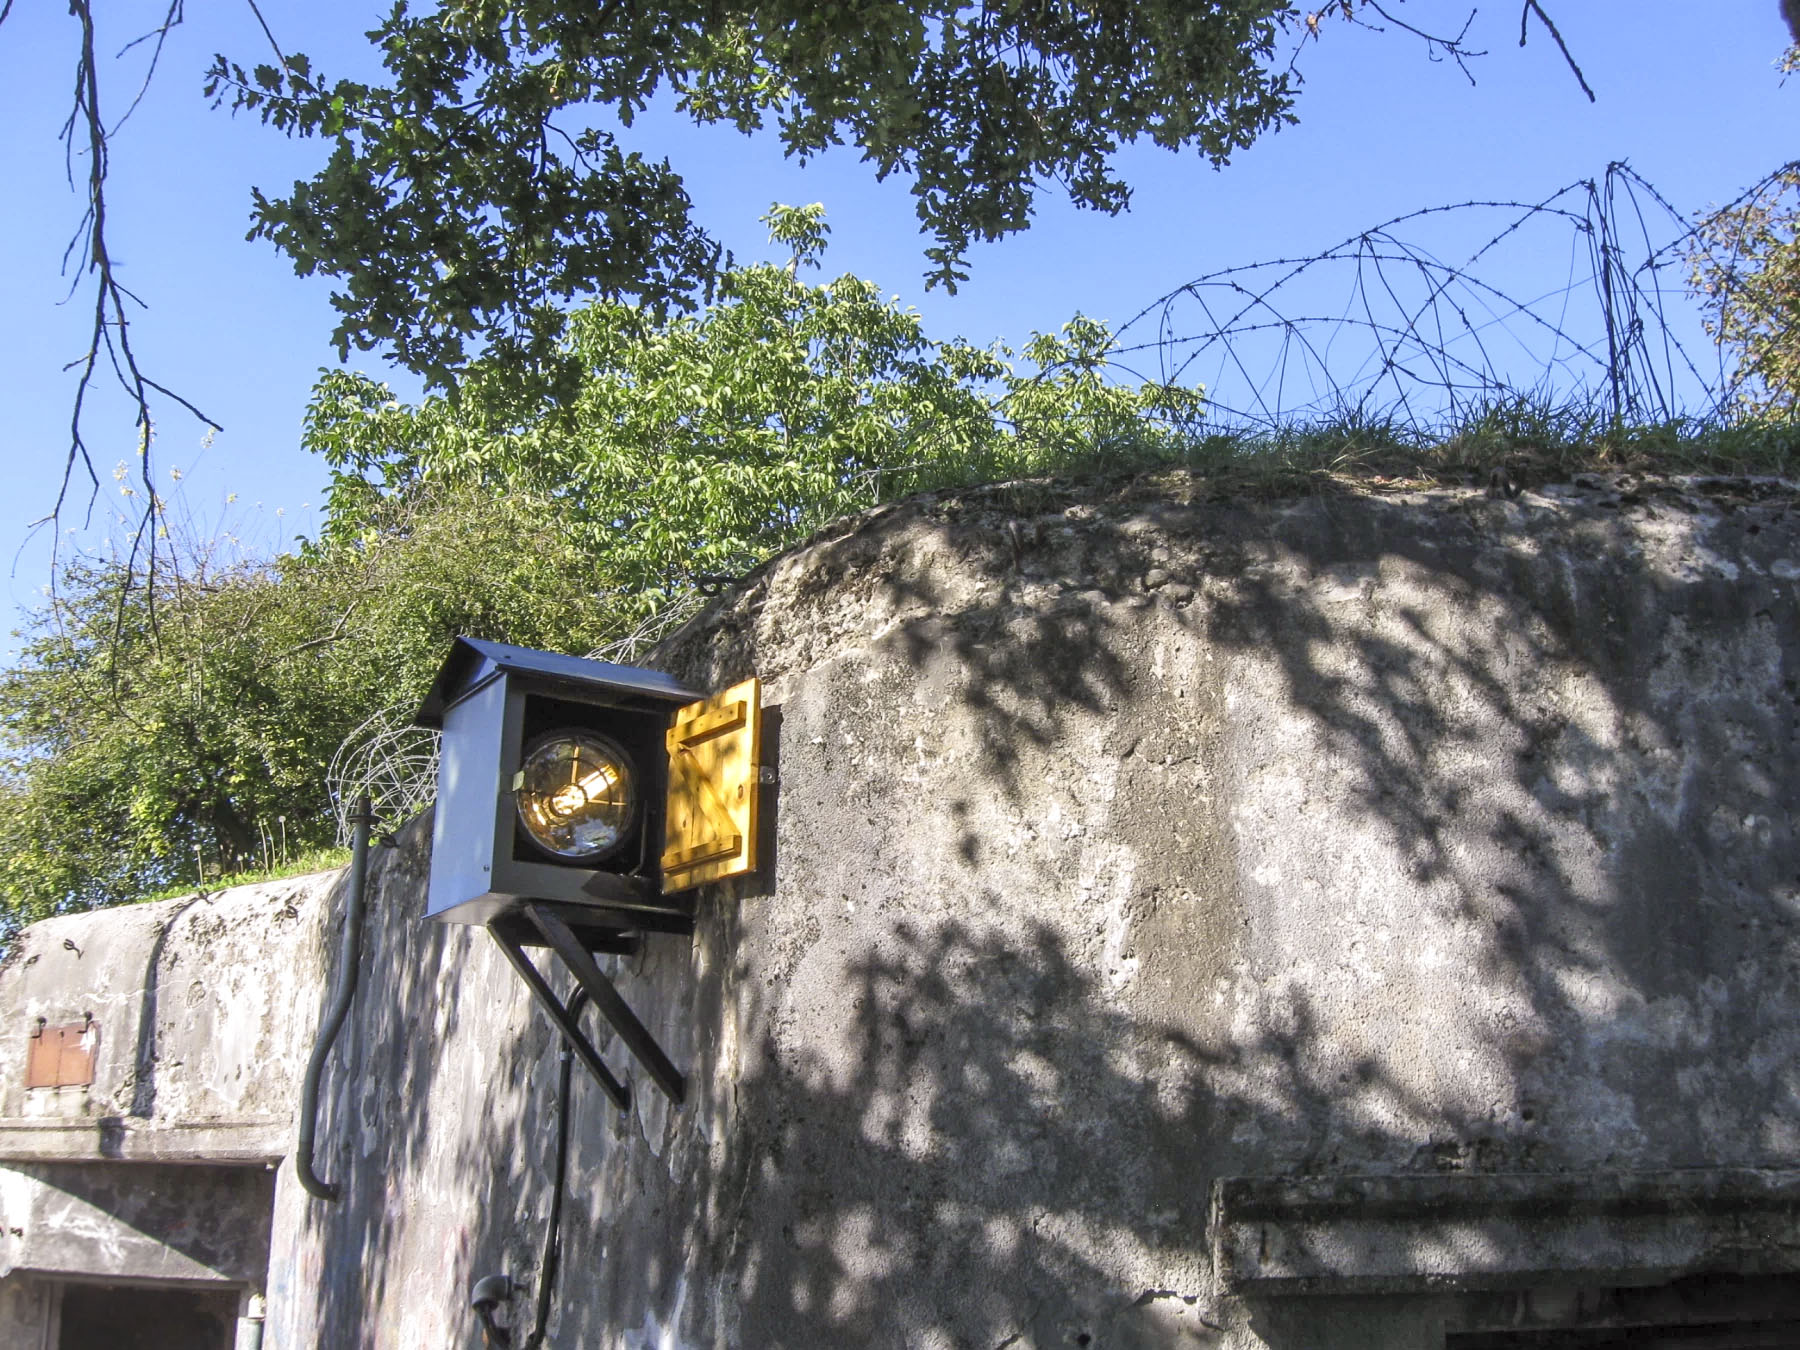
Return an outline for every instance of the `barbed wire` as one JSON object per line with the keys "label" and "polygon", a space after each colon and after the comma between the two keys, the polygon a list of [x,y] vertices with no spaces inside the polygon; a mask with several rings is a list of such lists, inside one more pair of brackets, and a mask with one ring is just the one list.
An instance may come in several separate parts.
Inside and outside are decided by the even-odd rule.
{"label": "barbed wire", "polygon": [[587,659],[619,664],[632,664],[642,659],[665,638],[700,611],[707,602],[709,596],[696,592],[677,592],[666,600],[662,607],[647,615],[628,633],[585,654]]}
{"label": "barbed wire", "polygon": [[353,833],[349,817],[362,795],[368,795],[378,832],[390,831],[429,805],[435,798],[440,735],[434,730],[412,724],[415,708],[411,705],[391,705],[375,712],[344,739],[327,769],[327,785],[336,820],[338,846],[348,847]]}
{"label": "barbed wire", "polygon": [[[361,796],[368,795],[379,831],[390,831],[428,806],[435,799],[440,737],[438,731],[413,724],[413,705],[391,705],[376,712],[351,732],[338,747],[327,770],[327,786],[335,815],[338,846],[347,847],[352,836],[351,813]],[[587,653],[588,659],[624,664],[633,664],[701,609],[707,597],[696,594],[678,595],[619,638]]]}
{"label": "barbed wire", "polygon": [[[1728,418],[1739,382],[1707,330],[1688,279],[1701,228],[1627,164],[1611,163],[1599,179],[1579,179],[1538,202],[1476,201],[1413,210],[1310,256],[1280,258],[1208,272],[1163,295],[1122,326],[1116,356],[1128,370],[1155,357],[1155,369],[1133,372],[1165,383],[1205,385],[1210,430],[1263,434],[1319,420],[1379,421],[1428,437],[1472,411],[1515,400],[1591,405],[1614,422],[1641,424]],[[1764,190],[1776,174],[1744,192],[1726,211]],[[1545,276],[1545,258],[1559,259],[1557,276]]]}
{"label": "barbed wire", "polygon": [[[1148,305],[1120,330],[1114,361],[1126,371],[1154,356],[1155,371],[1132,371],[1139,379],[1206,386],[1205,428],[1216,433],[1268,433],[1322,421],[1374,423],[1428,438],[1473,412],[1523,400],[1555,407],[1593,407],[1612,422],[1637,425],[1728,418],[1737,400],[1740,380],[1706,330],[1690,280],[1694,258],[1706,247],[1705,222],[1757,198],[1796,166],[1785,166],[1696,223],[1627,165],[1613,162],[1599,179],[1581,179],[1534,203],[1494,200],[1430,207],[1396,217],[1315,254],[1224,268],[1195,278]],[[349,805],[367,792],[379,821],[389,828],[427,806],[435,793],[438,733],[411,724],[412,708],[394,705],[373,715],[341,744],[327,774],[342,844],[350,838]],[[704,607],[706,594],[678,594],[624,635],[587,653],[588,658],[632,665]],[[1543,276],[1545,258],[1565,259],[1555,279]]]}

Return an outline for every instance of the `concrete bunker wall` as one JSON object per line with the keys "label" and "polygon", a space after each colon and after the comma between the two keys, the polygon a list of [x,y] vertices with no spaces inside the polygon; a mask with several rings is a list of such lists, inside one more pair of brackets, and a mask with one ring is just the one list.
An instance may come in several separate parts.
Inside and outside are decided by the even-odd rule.
{"label": "concrete bunker wall", "polygon": [[[16,1040],[0,1088],[0,1345],[37,1350],[77,1343],[79,1314],[94,1311],[104,1289],[148,1290],[120,1305],[118,1316],[163,1318],[179,1303],[225,1308],[244,1334],[257,1325],[269,1261],[279,1164],[292,1151],[294,1099],[316,1021],[333,876],[326,875],[49,920],[21,933],[0,970],[0,1026]],[[27,1088],[24,1050],[34,1029],[87,1026],[92,1082],[61,1087]]]}
{"label": "concrete bunker wall", "polygon": [[[1568,1319],[1585,1294],[1712,1271],[1752,1281],[1797,1270],[1800,865],[1792,824],[1800,765],[1796,496],[1777,483],[1590,483],[1497,501],[1466,491],[1211,502],[1186,480],[1114,492],[1022,486],[889,507],[772,564],[667,647],[657,663],[698,688],[759,674],[774,712],[764,872],[705,892],[695,940],[659,937],[611,965],[625,995],[691,1077],[689,1105],[673,1111],[644,1084],[625,1118],[578,1078],[562,1269],[549,1344],[561,1346],[1443,1346],[1446,1332]],[[320,1169],[346,1187],[335,1207],[277,1186],[267,1346],[479,1345],[465,1292],[484,1273],[534,1279],[554,1140],[554,1036],[485,934],[422,921],[429,829],[417,822],[378,861],[359,1007],[329,1081]]]}

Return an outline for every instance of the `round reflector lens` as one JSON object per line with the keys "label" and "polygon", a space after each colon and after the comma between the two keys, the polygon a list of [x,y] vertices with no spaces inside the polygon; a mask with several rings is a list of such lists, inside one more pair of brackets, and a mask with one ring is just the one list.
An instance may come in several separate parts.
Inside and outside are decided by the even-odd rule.
{"label": "round reflector lens", "polygon": [[570,729],[550,733],[534,741],[526,750],[515,795],[520,822],[534,843],[558,859],[595,862],[622,845],[636,814],[636,788],[629,758],[617,744],[591,731]]}

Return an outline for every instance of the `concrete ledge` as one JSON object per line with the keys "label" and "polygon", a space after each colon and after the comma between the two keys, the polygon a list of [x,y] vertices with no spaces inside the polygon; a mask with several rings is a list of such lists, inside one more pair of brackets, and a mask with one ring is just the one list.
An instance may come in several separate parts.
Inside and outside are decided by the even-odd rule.
{"label": "concrete ledge", "polygon": [[1213,1185],[1210,1238],[1217,1270],[1228,1287],[1241,1294],[1321,1294],[1503,1288],[1577,1281],[1625,1284],[1662,1282],[1697,1270],[1765,1275],[1800,1271],[1800,1170],[1697,1169],[1674,1171],[1548,1174],[1404,1175],[1315,1178],[1240,1177],[1218,1179]]}
{"label": "concrete ledge", "polygon": [[73,1118],[0,1118],[0,1162],[127,1161],[157,1163],[240,1165],[277,1162],[292,1150],[293,1126],[289,1120],[263,1117],[238,1120],[191,1122],[149,1122],[117,1116]]}
{"label": "concrete ledge", "polygon": [[116,1282],[151,1281],[260,1287],[267,1271],[275,1175],[262,1166],[197,1167],[85,1161],[0,1167],[0,1274],[15,1271]]}

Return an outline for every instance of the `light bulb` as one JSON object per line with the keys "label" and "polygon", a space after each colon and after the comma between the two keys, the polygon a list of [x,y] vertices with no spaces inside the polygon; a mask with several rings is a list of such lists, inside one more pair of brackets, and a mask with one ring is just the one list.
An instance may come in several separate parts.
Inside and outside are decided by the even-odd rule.
{"label": "light bulb", "polygon": [[637,802],[635,779],[628,755],[612,740],[587,730],[563,729],[540,737],[527,748],[514,788],[519,820],[534,843],[557,858],[581,862],[601,860],[622,845],[635,820]]}

